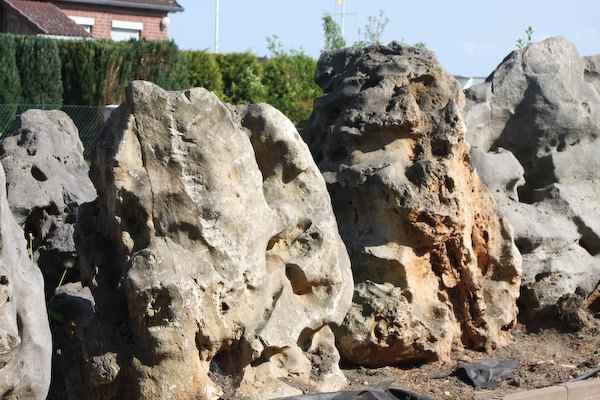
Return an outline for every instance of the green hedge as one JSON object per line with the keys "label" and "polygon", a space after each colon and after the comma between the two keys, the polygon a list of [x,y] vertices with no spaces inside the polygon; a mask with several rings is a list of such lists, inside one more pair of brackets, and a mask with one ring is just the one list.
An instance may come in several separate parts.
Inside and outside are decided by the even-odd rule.
{"label": "green hedge", "polygon": [[19,72],[22,87],[21,98],[21,102],[25,104],[45,104],[60,105],[63,101],[63,90],[61,70],[61,61],[59,53],[58,41],[49,39],[33,37],[23,36],[16,38],[16,60]]}
{"label": "green hedge", "polygon": [[16,61],[16,43],[12,37],[8,37],[7,40],[0,40],[0,104],[11,104],[11,107],[0,107],[0,134],[5,132],[8,124],[14,117],[16,110],[16,105],[12,103],[19,103],[21,99],[21,84],[18,67]]}
{"label": "green hedge", "polygon": [[180,51],[172,41],[145,41],[115,42],[104,40],[55,40],[43,38],[0,34],[0,103],[89,105],[119,104],[122,100],[128,82],[135,79],[152,81],[169,90],[200,86],[212,91],[224,100],[235,104],[265,102],[275,106],[297,123],[302,124],[311,113],[314,99],[320,95],[320,90],[313,80],[317,61],[303,54],[279,52],[274,57],[262,59],[251,53],[213,54],[202,51]]}
{"label": "green hedge", "polygon": [[214,54],[202,51],[182,51],[180,62],[183,64],[181,70],[187,72],[187,77],[183,77],[189,87],[203,87],[215,93],[221,97],[224,95],[224,88],[223,77],[220,66]]}
{"label": "green hedge", "polygon": [[65,102],[69,104],[90,105],[116,104],[122,101],[125,88],[130,80],[147,80],[152,81],[168,89],[174,89],[179,88],[179,80],[176,75],[177,69],[173,67],[178,65],[178,50],[173,42],[156,42],[144,41],[116,42],[101,40],[87,41],[59,41],[60,52],[62,60],[62,73],[64,84]]}
{"label": "green hedge", "polygon": [[204,87],[216,93],[224,100],[236,104],[266,102],[279,109],[297,124],[302,125],[306,122],[312,111],[314,100],[321,95],[320,89],[314,82],[314,75],[316,67],[316,61],[309,56],[299,53],[282,53],[270,58],[262,59],[251,53],[214,54],[203,51],[185,51],[182,62],[186,64],[183,69],[188,72],[187,82],[193,87]]}

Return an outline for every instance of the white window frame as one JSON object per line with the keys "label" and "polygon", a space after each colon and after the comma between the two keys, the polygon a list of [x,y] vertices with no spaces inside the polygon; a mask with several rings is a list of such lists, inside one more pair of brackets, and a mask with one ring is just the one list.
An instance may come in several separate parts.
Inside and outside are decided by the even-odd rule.
{"label": "white window frame", "polygon": [[111,39],[118,41],[133,39],[140,39],[144,28],[144,24],[140,22],[114,20],[112,20]]}
{"label": "white window frame", "polygon": [[89,33],[92,33],[93,28],[95,24],[95,20],[94,18],[78,16],[69,16],[70,19]]}
{"label": "white window frame", "polygon": [[112,23],[112,28],[114,28],[126,30],[136,30],[142,32],[144,29],[144,24],[140,22],[127,21],[113,20]]}

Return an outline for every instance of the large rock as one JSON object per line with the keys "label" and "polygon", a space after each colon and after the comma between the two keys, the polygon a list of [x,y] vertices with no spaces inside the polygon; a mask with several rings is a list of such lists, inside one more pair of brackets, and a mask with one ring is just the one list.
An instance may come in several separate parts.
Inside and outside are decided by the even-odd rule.
{"label": "large rock", "polygon": [[88,167],[83,157],[83,149],[76,126],[66,114],[60,111],[29,110],[21,115],[21,129],[14,134],[0,141],[0,160],[6,172],[8,201],[18,223],[24,228],[29,247],[44,274],[48,298],[52,295],[66,269],[72,269],[65,274],[66,280],[73,281],[79,280],[75,268],[77,259],[74,241],[74,229],[79,205],[94,200],[97,194],[88,176]]}
{"label": "large rock", "polygon": [[92,165],[92,178],[100,198],[85,208],[78,233],[84,282],[91,286],[96,306],[96,317],[87,330],[84,366],[85,399],[217,399],[222,391],[224,398],[264,399],[302,393],[302,389],[320,391],[339,389],[346,382],[338,367],[338,357],[331,326],[341,323],[351,304],[352,280],[348,255],[341,240],[324,181],[307,148],[291,122],[271,106],[255,105],[236,109],[220,102],[216,96],[203,89],[169,93],[149,83],[134,82],[128,91],[127,102],[116,111],[99,139]]}
{"label": "large rock", "polygon": [[38,268],[29,257],[23,232],[16,222],[9,207],[6,196],[6,183],[4,169],[0,166],[0,397],[4,400],[45,400],[50,383],[52,345],[45,303],[43,278]]}
{"label": "large rock", "polygon": [[507,343],[517,314],[516,302],[520,283],[520,257],[514,246],[511,230],[499,216],[492,198],[470,166],[462,113],[464,98],[455,80],[443,71],[431,52],[393,43],[387,46],[352,49],[324,55],[319,62],[317,81],[326,93],[317,103],[305,136],[322,172],[326,178],[342,235],[350,253],[355,284],[354,305],[337,335],[341,355],[350,362],[371,366],[387,365],[405,362],[448,358],[454,345],[478,349],[490,349]]}
{"label": "large rock", "polygon": [[573,44],[561,38],[551,38],[511,53],[490,76],[485,83],[467,90],[467,109],[468,141],[473,145],[472,160],[482,179],[492,190],[503,213],[514,227],[517,243],[524,257],[523,295],[521,301],[522,314],[531,322],[551,321],[561,298],[579,295],[588,296],[600,280],[600,112],[600,59],[596,57],[581,58]]}

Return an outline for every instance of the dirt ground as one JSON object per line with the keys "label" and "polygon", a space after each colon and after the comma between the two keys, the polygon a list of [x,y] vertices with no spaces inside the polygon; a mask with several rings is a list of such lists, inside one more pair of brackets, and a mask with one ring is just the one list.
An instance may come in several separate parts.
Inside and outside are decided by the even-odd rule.
{"label": "dirt ground", "polygon": [[561,333],[554,330],[547,330],[540,333],[528,333],[522,324],[514,332],[514,342],[507,347],[499,349],[492,354],[464,351],[453,355],[453,360],[474,361],[489,358],[518,360],[522,366],[515,371],[514,377],[505,381],[494,390],[476,390],[456,377],[438,378],[455,369],[456,361],[446,364],[438,363],[415,367],[387,367],[379,369],[351,368],[343,369],[350,383],[349,390],[360,390],[372,385],[385,385],[390,383],[422,395],[428,395],[436,400],[482,400],[501,399],[504,395],[515,392],[535,389],[563,383],[600,366],[600,328],[590,328],[578,333]]}

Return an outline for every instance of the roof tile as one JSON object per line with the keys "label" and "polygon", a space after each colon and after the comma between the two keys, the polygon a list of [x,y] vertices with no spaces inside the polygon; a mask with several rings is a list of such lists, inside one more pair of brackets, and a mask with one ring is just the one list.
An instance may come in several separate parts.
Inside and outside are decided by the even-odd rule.
{"label": "roof tile", "polygon": [[183,7],[175,0],[57,0],[63,2],[73,3],[90,4],[102,6],[114,6],[128,8],[157,9],[172,12],[183,11]]}
{"label": "roof tile", "polygon": [[79,26],[67,16],[57,7],[53,4],[45,2],[25,0],[4,0],[5,5],[6,4],[38,28],[44,34],[56,36],[85,37],[90,37],[89,33]]}

